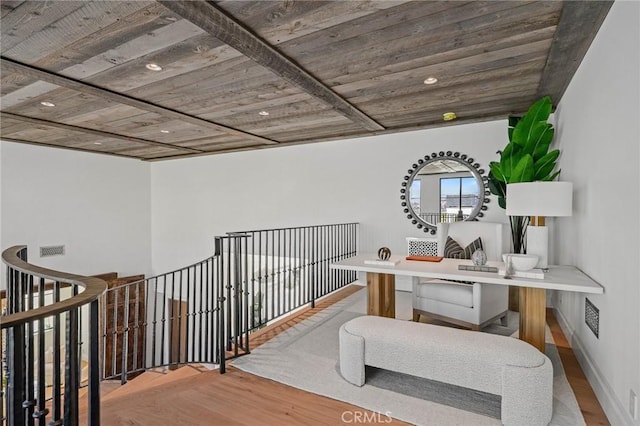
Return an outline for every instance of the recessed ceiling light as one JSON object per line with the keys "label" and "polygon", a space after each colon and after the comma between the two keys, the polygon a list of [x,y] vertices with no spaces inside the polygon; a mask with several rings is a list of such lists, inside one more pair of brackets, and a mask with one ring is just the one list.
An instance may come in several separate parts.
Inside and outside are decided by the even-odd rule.
{"label": "recessed ceiling light", "polygon": [[450,121],[456,119],[457,117],[455,113],[456,112],[448,112],[443,114],[443,120],[446,121]]}
{"label": "recessed ceiling light", "polygon": [[171,132],[168,130],[163,130],[165,129],[159,131],[162,133],[163,133],[167,134]]}
{"label": "recessed ceiling light", "polygon": [[260,111],[258,114],[262,116],[268,116],[269,114],[269,112],[265,111]]}
{"label": "recessed ceiling light", "polygon": [[47,101],[44,101],[40,102],[41,105],[49,107],[55,107],[55,104],[51,102]]}
{"label": "recessed ceiling light", "polygon": [[438,82],[438,79],[435,77],[429,77],[424,80],[424,84],[429,85],[430,85],[434,84]]}
{"label": "recessed ceiling light", "polygon": [[153,63],[146,64],[146,68],[153,71],[161,71],[162,69],[162,67],[154,63]]}

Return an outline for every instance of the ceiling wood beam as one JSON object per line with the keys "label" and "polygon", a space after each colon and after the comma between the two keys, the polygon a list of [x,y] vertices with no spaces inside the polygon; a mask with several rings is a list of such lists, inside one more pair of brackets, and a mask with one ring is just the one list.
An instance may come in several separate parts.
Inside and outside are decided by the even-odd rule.
{"label": "ceiling wood beam", "polygon": [[[587,51],[614,1],[564,1],[559,22],[552,41],[550,50],[537,93],[538,98],[549,95],[553,99],[554,106],[558,104]],[[584,30],[585,25],[589,25],[589,31]]]}
{"label": "ceiling wood beam", "polygon": [[[46,147],[55,148],[88,153],[94,154],[98,154],[128,158],[140,160],[140,157],[117,153],[109,151],[101,151],[68,146],[37,142],[32,141],[23,139],[19,139],[8,137],[2,137],[2,141],[19,143],[24,144],[32,145],[42,147]],[[196,155],[194,154],[183,154],[186,155]]]}
{"label": "ceiling wood beam", "polygon": [[166,143],[108,132],[88,128],[51,121],[43,119],[6,112],[0,112],[0,118],[8,118],[37,125],[41,125],[72,131],[80,132],[98,136],[150,145],[195,153],[201,153],[206,151],[187,147],[178,146]]}
{"label": "ceiling wood beam", "polygon": [[189,1],[159,0],[157,1],[171,11],[183,17],[225,43],[290,83],[295,85],[316,98],[326,103],[339,113],[368,130],[375,131],[384,130],[383,126],[351,104],[307,71],[248,29],[241,23],[211,2],[205,1]]}
{"label": "ceiling wood beam", "polygon": [[276,141],[229,127],[150,102],[141,100],[125,94],[120,93],[86,82],[64,76],[2,56],[0,56],[0,65],[3,69],[80,92],[92,95],[100,98],[127,105],[173,119],[180,120],[191,124],[209,128],[232,135],[258,141],[267,144],[278,144]]}

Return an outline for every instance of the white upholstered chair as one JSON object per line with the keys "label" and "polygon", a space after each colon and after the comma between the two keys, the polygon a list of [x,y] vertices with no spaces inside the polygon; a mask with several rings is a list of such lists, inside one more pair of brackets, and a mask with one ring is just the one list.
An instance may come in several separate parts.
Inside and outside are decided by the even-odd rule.
{"label": "white upholstered chair", "polygon": [[[413,278],[413,321],[418,321],[421,314],[440,320],[477,330],[500,318],[505,325],[508,308],[508,286],[479,283],[465,284],[442,280],[429,280]],[[503,250],[503,225],[498,223],[479,222],[438,223],[437,238],[437,245],[438,255],[443,256],[447,235],[456,240],[463,248],[480,236],[488,260],[499,261]]]}

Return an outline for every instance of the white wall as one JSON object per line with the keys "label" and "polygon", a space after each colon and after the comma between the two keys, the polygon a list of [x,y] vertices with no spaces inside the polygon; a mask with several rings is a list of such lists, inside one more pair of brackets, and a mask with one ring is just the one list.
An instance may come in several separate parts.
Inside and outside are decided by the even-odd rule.
{"label": "white wall", "polygon": [[[154,273],[165,272],[208,257],[212,254],[213,237],[229,231],[348,222],[360,222],[361,252],[371,251],[387,245],[394,253],[406,253],[405,237],[427,235],[410,223],[403,211],[400,198],[401,182],[414,162],[435,151],[459,151],[472,157],[487,171],[489,161],[497,159],[496,151],[507,144],[506,120],[372,137],[155,163],[151,165],[153,265]],[[504,212],[492,197],[485,220],[506,221]]]}
{"label": "white wall", "polygon": [[[2,249],[18,244],[27,244],[29,249],[29,261],[40,266],[81,274],[93,274],[114,271],[124,275],[150,272],[150,177],[149,164],[141,161],[0,141],[1,161],[0,166],[1,186],[0,198],[1,222],[0,245]],[[66,255],[39,258],[39,246],[66,245]]]}
{"label": "white wall", "polygon": [[561,179],[574,182],[574,217],[557,219],[554,240],[556,255],[561,263],[575,264],[605,288],[604,295],[590,295],[589,299],[600,309],[600,338],[596,338],[584,323],[584,295],[563,292],[555,295],[555,302],[579,359],[612,424],[640,424],[639,420],[632,421],[628,411],[630,389],[640,396],[640,252],[638,242],[640,238],[640,63],[640,3],[616,1],[562,100],[556,113],[558,128],[557,140],[562,153],[560,164],[562,171]]}

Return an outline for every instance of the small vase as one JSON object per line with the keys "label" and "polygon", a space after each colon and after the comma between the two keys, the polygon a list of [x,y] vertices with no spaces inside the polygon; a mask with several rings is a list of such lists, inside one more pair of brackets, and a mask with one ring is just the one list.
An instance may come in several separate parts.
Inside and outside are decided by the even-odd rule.
{"label": "small vase", "polygon": [[483,266],[487,263],[487,258],[486,254],[482,249],[478,249],[472,254],[471,259],[474,265],[479,266]]}

